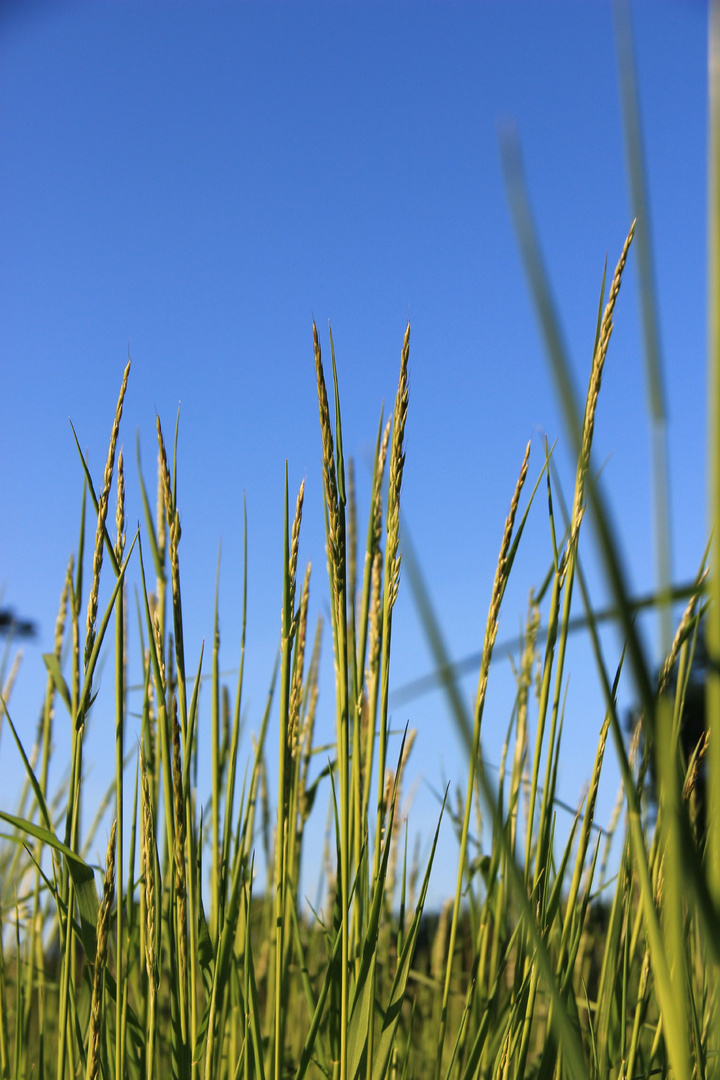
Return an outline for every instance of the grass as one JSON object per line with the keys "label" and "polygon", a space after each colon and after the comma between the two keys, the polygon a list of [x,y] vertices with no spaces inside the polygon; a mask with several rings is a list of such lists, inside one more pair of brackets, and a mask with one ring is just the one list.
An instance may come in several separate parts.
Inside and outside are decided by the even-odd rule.
{"label": "grass", "polygon": [[[2,715],[24,767],[25,783],[17,807],[0,809],[5,831],[0,851],[0,1077],[176,1077],[183,1080],[322,1076],[335,1080],[629,1078],[663,1075],[686,1080],[716,1075],[720,1034],[716,980],[720,955],[720,752],[710,738],[708,840],[699,828],[696,781],[707,743],[688,761],[679,736],[700,620],[708,613],[708,731],[717,717],[719,630],[718,574],[699,573],[658,678],[644,654],[602,491],[594,479],[592,445],[602,378],[635,225],[630,230],[609,285],[603,277],[585,406],[578,409],[515,145],[504,146],[511,208],[578,465],[572,503],[566,507],[547,446],[538,466],[525,449],[499,547],[472,715],[453,682],[439,626],[409,544],[403,562],[447,693],[448,709],[469,742],[468,773],[461,803],[442,807],[458,837],[456,888],[438,916],[424,911],[438,832],[425,867],[409,864],[396,811],[413,739],[406,731],[397,761],[388,756],[388,702],[394,607],[401,582],[400,518],[411,337],[405,330],[393,416],[379,421],[361,576],[352,462],[344,456],[338,372],[330,333],[331,381],[314,326],[335,688],[336,734],[327,769],[315,768],[320,632],[309,628],[310,569],[300,567],[304,483],[293,500],[286,477],[281,641],[266,705],[245,763],[240,759],[246,604],[235,693],[220,680],[217,604],[211,671],[211,789],[204,803],[196,788],[201,657],[190,669],[183,642],[182,551],[176,468],[158,417],[157,514],[139,475],[146,519],[141,533],[125,538],[123,457],[115,458],[130,364],[123,375],[102,482],[97,488],[78,445],[86,485],[78,542],[63,587],[36,745],[28,752],[18,736],[11,700],[12,672],[3,675]],[[529,597],[522,655],[497,785],[490,781],[480,754],[484,708],[504,593],[537,491],[547,499],[551,566]],[[605,699],[592,777],[565,844],[555,837],[556,785],[564,716],[566,646],[580,600]],[[83,742],[101,662],[115,664],[115,742],[114,815],[101,882],[85,856],[98,821],[83,831]],[[607,670],[584,578],[579,546],[589,505],[626,644],[619,669]],[[305,823],[318,800],[328,800],[332,821],[326,918],[306,915],[299,898]],[[718,263],[718,146],[711,145],[711,500],[717,521],[720,270]],[[622,784],[612,824],[598,831],[594,808],[609,738],[620,763]],[[53,724],[70,719],[73,744],[67,781],[55,796],[48,787]],[[138,733],[126,731],[127,655],[134,640],[141,644],[142,722]],[[617,712],[617,687],[623,666],[630,666],[642,708],[629,747]],[[653,302],[644,303],[650,388],[659,381]],[[131,561],[142,577],[136,630],[131,632],[125,578]],[[669,612],[664,540],[659,535],[658,604]],[[258,841],[266,846],[267,885],[260,889],[254,867]],[[711,112],[717,133],[720,107],[716,67],[711,64]],[[608,879],[608,851],[614,837],[622,848],[618,873]],[[269,724],[278,724],[278,762],[267,760]],[[492,841],[486,851],[478,840],[480,807],[487,816]],[[651,763],[658,797],[657,819],[647,813]],[[277,769],[278,806],[268,805],[266,776]],[[642,160],[630,154],[634,191],[643,191]],[[625,81],[627,128],[634,131],[632,79]],[[651,393],[651,415],[661,428],[665,420],[659,395]],[[99,609],[101,574],[113,581],[108,604]],[[91,561],[86,552],[86,517],[95,521]],[[664,488],[665,461],[657,452],[657,491]],[[661,498],[655,528],[668,528]],[[715,7],[711,41],[720,41]]]}

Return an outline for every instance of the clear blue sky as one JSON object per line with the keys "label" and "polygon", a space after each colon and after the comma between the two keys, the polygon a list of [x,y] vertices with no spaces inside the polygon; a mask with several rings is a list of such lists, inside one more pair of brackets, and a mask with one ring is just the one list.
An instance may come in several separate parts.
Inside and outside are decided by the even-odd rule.
{"label": "clear blue sky", "polygon": [[[215,571],[220,540],[222,666],[236,666],[240,628],[243,490],[247,496],[249,535],[247,729],[257,731],[280,629],[283,476],[287,458],[292,492],[308,477],[300,559],[314,561],[314,613],[326,609],[319,433],[311,333],[313,315],[327,350],[327,319],[332,319],[342,396],[345,450],[356,458],[363,522],[367,504],[367,468],[383,399],[392,408],[405,321],[412,322],[407,459],[402,507],[455,657],[480,648],[503,523],[526,441],[533,434],[532,478],[542,465],[541,432],[559,441],[558,459],[570,498],[570,457],[510,218],[498,150],[498,126],[509,118],[517,124],[536,218],[579,387],[586,385],[604,257],[614,266],[631,220],[611,6],[588,3],[5,3],[0,11],[0,435],[3,525],[0,552],[2,603],[39,622],[40,638],[27,646],[11,711],[28,743],[32,741],[65,565],[77,541],[83,478],[67,417],[71,418],[99,484],[116,398],[128,350],[133,362],[123,422],[129,525],[142,518],[135,463],[135,433],[139,431],[147,480],[156,466],[155,409],[169,434],[181,402],[179,456],[180,554],[189,667],[194,669],[203,637],[211,642]],[[706,541],[705,470],[707,8],[691,1],[632,5],[669,416],[674,579],[685,581],[695,574]],[[597,449],[634,588],[646,592],[654,583],[648,425],[634,255],[618,305],[597,424]],[[580,642],[567,660],[570,683],[560,783],[563,797],[575,804],[589,774],[603,710]],[[395,725],[418,727],[413,773],[435,786],[465,777],[466,764],[439,695],[429,695],[392,715]],[[506,601],[499,639],[516,634],[531,584],[538,584],[551,558],[546,512],[540,500]],[[394,620],[394,686],[433,666],[404,580]],[[509,663],[494,666],[483,738],[487,759],[497,761],[508,718]],[[100,698],[86,744],[97,791],[105,786],[114,722]],[[421,785],[410,822],[427,835],[437,807]],[[452,849],[448,825],[432,897],[444,896]],[[17,775],[17,754],[3,729],[0,752],[3,779]],[[334,715],[327,667],[320,733],[331,734]],[[617,774],[612,764],[598,814],[608,818]],[[60,709],[55,733],[58,761],[68,749]],[[591,574],[595,601],[605,598],[600,576]],[[620,643],[610,635],[607,658],[613,667]],[[139,728],[129,716],[128,747]],[[477,680],[462,683],[469,701]]]}

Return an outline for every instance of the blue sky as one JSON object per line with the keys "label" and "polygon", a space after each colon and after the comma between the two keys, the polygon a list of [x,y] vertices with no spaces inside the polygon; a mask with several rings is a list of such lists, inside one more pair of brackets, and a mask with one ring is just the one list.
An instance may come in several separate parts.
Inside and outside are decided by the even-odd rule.
{"label": "blue sky", "polygon": [[[280,628],[283,481],[287,458],[292,492],[308,478],[300,558],[314,561],[313,613],[326,610],[319,432],[311,336],[313,315],[329,358],[327,320],[332,320],[342,399],[345,450],[355,457],[361,513],[366,522],[368,468],[382,402],[392,408],[405,323],[411,318],[410,397],[403,509],[454,657],[480,648],[502,527],[525,445],[533,435],[532,478],[542,467],[542,434],[559,441],[557,456],[568,499],[574,474],[509,213],[497,142],[501,125],[516,124],[538,228],[579,387],[586,385],[604,259],[614,266],[631,220],[612,13],[609,3],[168,3],[4,5],[0,17],[0,446],[3,522],[0,562],[2,601],[40,624],[38,641],[28,644],[10,710],[28,742],[32,740],[67,558],[77,544],[82,477],[68,416],[99,480],[127,352],[133,361],[123,423],[129,524],[141,519],[134,444],[139,431],[146,478],[152,482],[155,409],[170,434],[180,402],[179,497],[183,528],[180,556],[189,667],[194,668],[203,638],[210,641],[218,545],[222,542],[220,606],[223,668],[237,665],[242,587],[242,498],[247,497],[249,538],[247,730],[258,728]],[[707,8],[690,1],[632,5],[669,419],[674,579],[694,576],[706,542],[705,469]],[[596,428],[596,447],[634,590],[647,592],[654,583],[649,442],[635,258],[631,255],[617,311]],[[464,781],[466,764],[439,694],[405,705],[392,720],[419,729],[413,765],[420,782],[410,823],[426,836],[438,809],[424,782]],[[574,805],[590,772],[603,710],[582,641],[572,648],[560,791]],[[505,603],[500,639],[516,634],[531,584],[539,584],[551,557],[543,499],[536,506]],[[394,619],[393,685],[399,685],[433,666],[404,581]],[[483,739],[488,760],[498,761],[513,683],[508,660],[494,665]],[[105,787],[113,723],[100,698],[86,744],[97,792]],[[326,630],[322,731],[332,731],[330,640]],[[587,529],[584,551],[597,604],[606,596]],[[448,825],[433,895],[438,901],[453,859]],[[14,776],[18,760],[4,729],[0,746],[2,775]],[[598,814],[609,817],[617,773],[611,763]],[[58,717],[55,739],[59,762],[69,746]],[[621,646],[611,633],[606,639],[611,669]],[[470,701],[475,675],[461,684]],[[129,746],[139,725],[129,716]]]}

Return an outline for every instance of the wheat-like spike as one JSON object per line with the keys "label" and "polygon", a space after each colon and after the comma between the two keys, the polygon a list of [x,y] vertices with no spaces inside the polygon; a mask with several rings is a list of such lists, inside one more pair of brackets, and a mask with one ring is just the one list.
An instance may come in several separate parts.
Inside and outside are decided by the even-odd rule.
{"label": "wheat-like spike", "polygon": [[[166,673],[164,657],[164,645],[161,627],[160,626],[159,614],[157,608],[152,618],[152,627],[158,661],[163,688],[167,686],[166,679]],[[172,650],[168,650],[168,655],[171,661],[172,655]]]}
{"label": "wheat-like spike", "polygon": [[124,460],[122,446],[118,458],[117,485],[116,528],[117,537],[116,535],[115,553],[119,563],[122,559],[125,545],[125,493]]}
{"label": "wheat-like spike", "polygon": [[[175,652],[173,636],[171,632],[168,636],[167,663],[167,673],[164,680],[165,684],[166,698],[168,690],[171,694],[177,690],[177,676],[174,663]],[[165,675],[165,667],[163,667],[163,674]]]}
{"label": "wheat-like spike", "polygon": [[328,510],[328,555],[334,579],[339,582],[342,578],[344,553],[341,549],[340,538],[340,519],[339,502],[333,442],[327,393],[321,357],[321,351],[315,322],[313,320],[313,334],[315,363],[323,453],[323,469],[325,493]]}
{"label": "wheat-like spike", "polygon": [[146,968],[151,994],[155,993],[158,982],[157,962],[155,944],[155,928],[156,856],[153,817],[148,776],[145,764],[144,752],[141,747],[140,761],[141,775],[142,820],[141,858],[145,896],[146,919],[145,938]]}
{"label": "wheat-like spike", "polygon": [[305,485],[305,478],[301,483],[297,497],[295,515],[292,527],[288,570],[289,572],[290,594],[289,602],[291,621],[294,617],[294,610],[299,543]]}
{"label": "wheat-like spike", "polygon": [[112,428],[110,443],[105,469],[102,489],[98,501],[98,514],[93,561],[93,574],[88,603],[86,628],[85,665],[87,667],[95,640],[99,585],[102,561],[105,527],[117,441],[130,368],[130,361],[128,361],[124,373]]}
{"label": "wheat-like spike", "polygon": [[398,767],[397,772],[389,769],[386,772],[386,779],[384,799],[384,814],[388,815],[394,790],[396,790],[396,801],[390,843],[390,853],[385,887],[387,896],[392,898],[395,888],[398,853],[400,849],[400,836],[403,820],[400,810],[402,787],[405,767],[418,732],[412,728],[408,733]]}
{"label": "wheat-like spike", "polygon": [[630,246],[634,236],[636,222],[633,221],[616,267],[602,321],[596,349],[593,358],[583,424],[581,450],[578,466],[579,473],[576,486],[569,546],[573,547],[576,543],[584,511],[584,495],[594,429],[595,416],[606,356],[613,327],[613,315]]}
{"label": "wheat-like spike", "polygon": [[296,645],[296,656],[290,696],[288,728],[288,748],[290,757],[295,757],[298,751],[300,739],[299,724],[303,687],[304,661],[306,642],[310,576],[311,572],[311,565],[308,561],[305,575],[297,624]]}
{"label": "wheat-like spike", "polygon": [[179,559],[178,555],[179,543],[181,536],[181,527],[179,513],[176,508],[174,515],[172,525],[170,531],[170,554],[173,595],[176,599],[179,594]]}
{"label": "wheat-like spike", "polygon": [[[540,612],[533,589],[531,587],[529,598],[523,651],[518,679],[517,732],[513,762],[513,776],[517,777],[518,783],[521,779],[524,759],[526,754],[528,735],[527,727],[528,703],[533,676],[533,670],[537,656],[537,635],[540,623]],[[514,812],[515,821],[517,818],[517,806]]]}
{"label": "wheat-like spike", "polygon": [[2,695],[5,702],[9,701],[24,656],[23,650],[19,649],[16,653],[2,688]]}
{"label": "wheat-like spike", "polygon": [[387,867],[386,883],[384,888],[387,898],[394,897],[396,887],[398,854],[400,846],[399,839],[401,826],[400,803],[401,794],[400,783],[400,778],[393,770],[389,769],[386,772],[386,779],[384,799],[384,815],[388,815],[394,789],[397,783],[397,795],[395,811],[393,816],[391,833],[387,841],[390,845],[389,856]]}
{"label": "wheat-like spike", "polygon": [[180,594],[179,565],[178,549],[181,536],[181,527],[179,513],[174,503],[170,476],[165,445],[159,415],[156,414],[156,426],[159,449],[159,472],[162,485],[166,524],[169,531],[170,543],[171,582],[174,601],[177,602]]}
{"label": "wheat-like spike", "polygon": [[401,367],[395,402],[390,457],[390,470],[388,494],[387,525],[387,541],[386,558],[388,567],[391,571],[391,604],[395,600],[399,580],[400,560],[398,555],[399,537],[399,516],[400,496],[405,459],[403,448],[409,396],[408,373],[410,326],[408,322],[404,338],[401,359]]}
{"label": "wheat-like spike", "polygon": [[[164,446],[158,449],[158,477],[156,507],[156,522],[158,550],[160,554],[161,561],[164,562],[166,535],[165,502],[163,476],[163,468]],[[165,468],[167,468],[167,463],[165,460]]]}
{"label": "wheat-like spike", "polygon": [[59,660],[61,656],[68,608],[68,601],[72,594],[74,566],[74,557],[72,553],[69,558],[66,576],[61,594],[60,602],[55,626],[54,639],[54,654]]}
{"label": "wheat-like spike", "polygon": [[700,587],[707,578],[709,571],[705,570],[698,582],[697,590],[690,598],[679,624],[667,657],[662,667],[658,680],[658,696],[662,695],[667,688],[672,671],[677,661],[679,653],[686,636],[687,629],[694,616],[700,597]]}
{"label": "wheat-like spike", "polygon": [[405,769],[417,737],[417,729],[409,729],[400,762],[398,770],[401,780]]}
{"label": "wheat-like spike", "polygon": [[162,502],[166,524],[170,528],[173,516],[172,484],[169,469],[165,444],[159,415],[156,412],[156,429],[158,441],[159,457],[158,461],[159,479],[158,506],[158,521],[160,517],[160,496],[162,493]]}
{"label": "wheat-like spike", "polygon": [[481,708],[486,694],[490,662],[498,630],[500,607],[508,572],[507,561],[513,530],[521,493],[527,476],[531,443],[529,441],[526,448],[520,473],[506,520],[494,582],[486,626],[477,699],[477,708]]}
{"label": "wheat-like spike", "polygon": [[392,424],[392,420],[388,418],[383,434],[379,450],[377,465],[371,501],[371,509],[373,525],[371,553],[375,552],[379,549],[382,531],[382,484]]}
{"label": "wheat-like spike", "polygon": [[108,933],[115,883],[115,843],[117,822],[113,819],[107,851],[102,900],[97,917],[97,939],[90,1018],[90,1027],[88,1057],[86,1075],[87,1080],[96,1080],[100,1066],[100,1031],[101,1027],[103,974],[107,957]]}
{"label": "wheat-like spike", "polygon": [[369,690],[378,673],[382,638],[382,578],[383,556],[382,551],[379,547],[375,553],[372,569],[368,657],[366,675],[366,680]]}
{"label": "wheat-like spike", "polygon": [[691,760],[692,767],[689,771],[684,784],[682,792],[682,798],[689,802],[694,791],[699,777],[702,763],[706,755],[709,745],[711,732],[706,729],[699,742],[697,748]]}

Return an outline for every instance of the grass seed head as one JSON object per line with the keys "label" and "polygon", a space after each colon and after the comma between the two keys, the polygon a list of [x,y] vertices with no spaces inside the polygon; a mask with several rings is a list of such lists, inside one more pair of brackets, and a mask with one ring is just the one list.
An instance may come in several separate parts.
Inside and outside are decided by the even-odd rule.
{"label": "grass seed head", "polygon": [[124,461],[123,452],[121,447],[118,459],[117,487],[116,528],[116,539],[115,552],[118,563],[122,560],[125,544],[125,494]]}
{"label": "grass seed head", "polygon": [[372,552],[378,551],[382,532],[382,484],[389,443],[392,421],[388,418],[383,434],[380,446],[372,498],[373,529],[372,544]]}
{"label": "grass seed head", "polygon": [[341,549],[339,499],[334,454],[334,448],[326,386],[322,364],[321,351],[315,323],[313,321],[313,338],[320,421],[322,440],[324,485],[328,516],[328,555],[335,581],[342,581],[344,553]]}
{"label": "grass seed head", "polygon": [[661,669],[658,680],[658,695],[662,695],[670,682],[671,675],[676,663],[682,646],[686,638],[689,626],[695,614],[701,595],[701,587],[708,575],[708,569],[702,575],[699,581],[697,590],[690,598],[679,624],[669,652]]}
{"label": "grass seed head", "polygon": [[88,604],[86,627],[85,666],[87,667],[95,641],[99,585],[109,498],[117,441],[130,368],[130,361],[128,361],[124,373],[112,428],[111,435],[102,488],[98,501],[98,514],[93,561],[93,574]]}
{"label": "grass seed head", "polygon": [[383,559],[382,550],[378,547],[375,553],[372,567],[368,658],[366,678],[369,687],[377,676],[379,668],[381,644],[382,640],[382,618],[383,614],[382,599],[382,575]]}
{"label": "grass seed head", "polygon": [[635,222],[633,222],[623,247],[612,281],[607,303],[604,311],[597,343],[593,359],[583,422],[581,451],[579,459],[570,539],[569,543],[572,548],[576,545],[584,509],[585,484],[589,467],[591,447],[594,431],[594,422],[606,356],[613,327],[613,315],[629,251],[635,233]]}
{"label": "grass seed head", "polygon": [[409,395],[408,370],[410,327],[408,322],[405,334],[401,357],[401,366],[394,411],[390,457],[390,470],[388,494],[386,559],[391,573],[391,605],[396,600],[399,581],[400,559],[398,554],[399,540],[399,516],[400,496],[405,459],[403,447]]}
{"label": "grass seed head", "polygon": [[529,441],[526,448],[520,473],[514,492],[504,529],[487,620],[476,704],[476,710],[483,707],[487,686],[489,667],[497,635],[501,602],[507,580],[508,572],[507,560],[510,548],[515,520],[523,487],[527,476],[531,443]]}
{"label": "grass seed head", "polygon": [[295,648],[296,652],[290,697],[288,731],[288,744],[291,757],[297,753],[300,738],[299,723],[303,690],[304,659],[305,655],[311,565],[308,561],[305,575],[298,617]]}
{"label": "grass seed head", "polygon": [[152,994],[157,990],[158,975],[155,938],[156,932],[155,906],[156,902],[156,853],[154,824],[149,782],[144,753],[141,747],[140,761],[142,817],[141,856],[144,886],[146,915],[145,936],[146,970]]}
{"label": "grass seed head", "polygon": [[292,527],[289,561],[289,568],[290,596],[289,600],[291,621],[294,616],[294,607],[300,531],[302,518],[305,484],[304,478],[301,483],[297,497],[295,515]]}

